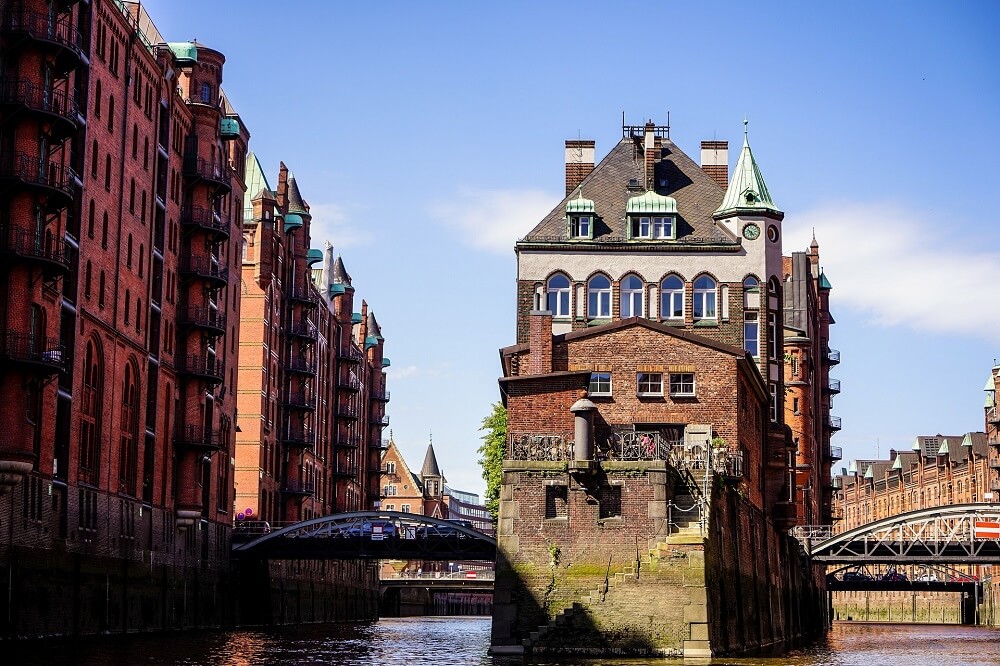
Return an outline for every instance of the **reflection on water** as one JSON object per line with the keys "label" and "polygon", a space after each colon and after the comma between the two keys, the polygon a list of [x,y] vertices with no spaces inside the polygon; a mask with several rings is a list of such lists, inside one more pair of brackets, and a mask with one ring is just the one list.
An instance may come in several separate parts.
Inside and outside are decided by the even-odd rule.
{"label": "reflection on water", "polygon": [[489,618],[431,617],[421,618],[385,619],[372,624],[308,625],[288,628],[130,636],[109,636],[72,641],[54,640],[3,645],[3,664],[61,664],[169,664],[253,666],[264,664],[331,664],[346,666],[411,666],[428,663],[445,666],[549,666],[559,664],[585,664],[589,666],[668,666],[693,663],[740,666],[1000,666],[1000,630],[952,625],[906,625],[838,623],[825,641],[778,658],[743,658],[693,662],[674,659],[572,659],[561,661],[543,656],[525,660],[487,656],[491,624]]}

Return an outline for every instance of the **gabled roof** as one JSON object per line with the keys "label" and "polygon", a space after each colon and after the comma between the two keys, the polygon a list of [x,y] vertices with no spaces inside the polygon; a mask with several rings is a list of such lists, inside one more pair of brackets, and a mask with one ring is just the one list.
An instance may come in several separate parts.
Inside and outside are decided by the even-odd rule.
{"label": "gabled roof", "polygon": [[[593,238],[596,242],[624,243],[626,236],[626,205],[631,198],[644,195],[645,187],[638,186],[645,183],[641,137],[625,137],[613,148],[576,189],[561,200],[520,242],[569,243],[565,217],[568,204],[582,196],[594,202],[596,217]],[[739,241],[713,220],[712,215],[721,202],[724,193],[721,187],[671,141],[663,137],[659,159],[654,166],[654,183],[658,184],[654,194],[675,199],[678,213],[676,241],[656,241],[656,244],[714,243],[738,245]],[[585,249],[588,243],[578,243],[579,249]],[[638,185],[629,190],[630,180]]]}
{"label": "gabled roof", "polygon": [[398,474],[403,478],[407,479],[411,482],[416,494],[423,495],[423,487],[420,478],[411,471],[404,457],[390,434],[390,438],[389,445],[382,454],[381,460],[385,459],[391,450],[395,452],[395,457],[403,467],[402,472]]}
{"label": "gabled roof", "polygon": [[744,142],[736,167],[731,177],[722,203],[714,213],[716,219],[736,214],[764,214],[781,219],[785,214],[776,207],[773,201],[751,151],[745,131]]}
{"label": "gabled roof", "polygon": [[272,191],[259,161],[254,152],[249,152],[246,159],[245,175],[247,188],[246,191],[252,195],[244,200],[244,221],[249,221],[253,219],[253,208],[252,201],[258,198],[262,192],[267,196],[273,196]]}

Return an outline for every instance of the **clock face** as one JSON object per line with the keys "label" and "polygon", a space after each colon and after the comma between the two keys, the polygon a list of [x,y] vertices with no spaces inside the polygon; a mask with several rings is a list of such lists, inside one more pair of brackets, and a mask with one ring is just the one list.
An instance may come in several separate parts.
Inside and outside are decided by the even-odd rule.
{"label": "clock face", "polygon": [[751,223],[746,225],[743,229],[743,234],[746,239],[750,240],[754,240],[758,238],[760,234],[760,228],[755,224]]}

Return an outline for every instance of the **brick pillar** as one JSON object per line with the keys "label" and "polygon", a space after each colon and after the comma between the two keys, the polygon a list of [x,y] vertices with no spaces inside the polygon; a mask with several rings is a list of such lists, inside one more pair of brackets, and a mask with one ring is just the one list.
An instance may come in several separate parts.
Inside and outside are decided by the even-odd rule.
{"label": "brick pillar", "polygon": [[530,359],[528,367],[528,374],[540,374],[552,372],[552,314],[548,311],[531,311],[529,318],[529,337]]}
{"label": "brick pillar", "polygon": [[728,141],[713,141],[701,141],[701,167],[718,185],[724,189],[728,187]]}
{"label": "brick pillar", "polygon": [[595,164],[595,140],[565,140],[565,168],[566,190],[567,195],[574,191],[587,176],[593,171]]}

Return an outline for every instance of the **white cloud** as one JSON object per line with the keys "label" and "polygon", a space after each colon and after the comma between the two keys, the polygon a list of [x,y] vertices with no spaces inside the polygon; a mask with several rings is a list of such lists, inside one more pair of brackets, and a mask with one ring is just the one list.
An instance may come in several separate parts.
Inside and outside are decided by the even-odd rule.
{"label": "white cloud", "polygon": [[993,287],[1000,282],[1000,252],[988,244],[977,247],[961,242],[960,221],[947,219],[936,213],[914,211],[892,204],[829,205],[794,216],[794,232],[787,233],[784,245],[785,254],[807,248],[814,227],[820,247],[821,261],[833,286],[833,303],[861,310],[869,315],[871,323],[882,326],[902,325],[921,330],[975,337],[994,342],[1000,341],[1000,310]]}
{"label": "white cloud", "polygon": [[386,373],[388,378],[395,381],[416,377],[418,373],[418,367],[415,365],[407,365],[409,366],[397,367],[391,366]]}
{"label": "white cloud", "polygon": [[310,228],[313,247],[322,247],[327,240],[338,248],[354,246],[365,244],[372,240],[371,236],[364,231],[354,228],[348,221],[348,216],[343,206],[332,203],[310,203],[309,207],[312,218]]}
{"label": "white cloud", "polygon": [[446,202],[439,202],[431,205],[429,212],[431,216],[438,219],[444,224],[461,232],[463,242],[474,247],[498,254],[509,255],[516,241],[528,233],[552,208],[558,200],[556,194],[536,189],[514,190],[463,189]]}

